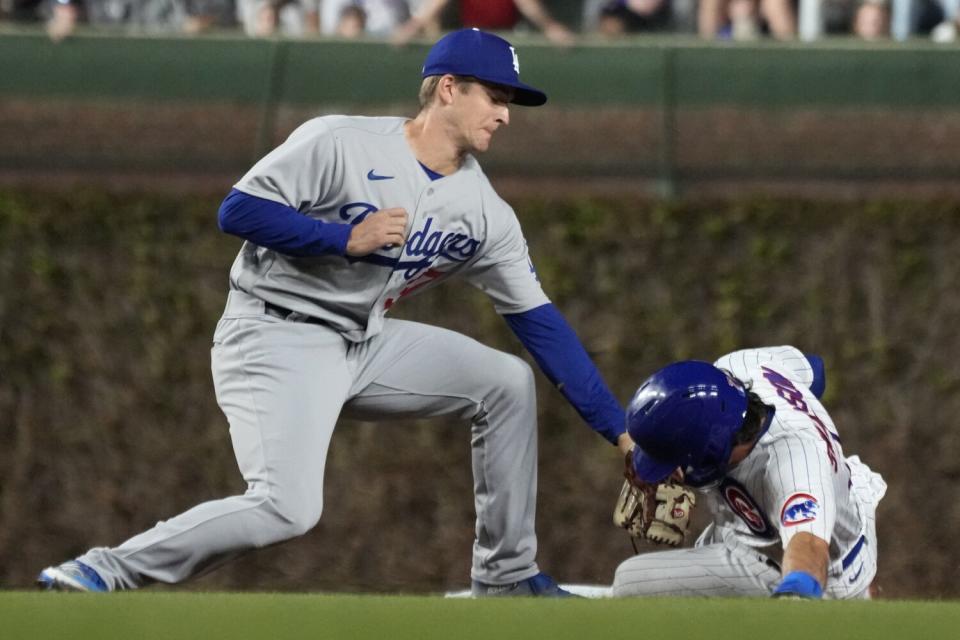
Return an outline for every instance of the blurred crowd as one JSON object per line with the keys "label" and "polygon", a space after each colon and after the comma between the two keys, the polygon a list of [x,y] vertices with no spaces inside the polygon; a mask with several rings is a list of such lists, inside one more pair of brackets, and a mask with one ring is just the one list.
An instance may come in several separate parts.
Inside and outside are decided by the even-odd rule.
{"label": "blurred crowd", "polygon": [[[439,31],[465,26],[497,31],[538,31],[558,46],[570,45],[580,38],[615,38],[631,34],[652,33],[695,34],[704,39],[754,40],[763,38],[813,40],[832,35],[850,35],[868,40],[926,37],[941,43],[955,42],[960,24],[960,0],[120,0],[0,0],[1,21],[44,23],[51,38],[59,41],[71,35],[79,25],[149,32],[203,33],[212,30],[240,30],[252,37],[329,37],[383,39],[402,44],[416,37],[434,37]],[[565,21],[556,17],[558,5],[563,5]],[[570,20],[572,5],[576,19]]]}

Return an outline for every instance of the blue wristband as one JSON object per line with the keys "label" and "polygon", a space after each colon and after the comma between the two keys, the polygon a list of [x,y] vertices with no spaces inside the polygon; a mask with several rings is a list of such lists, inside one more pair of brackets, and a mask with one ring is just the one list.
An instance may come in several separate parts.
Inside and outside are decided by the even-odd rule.
{"label": "blue wristband", "polygon": [[786,596],[797,596],[805,598],[822,598],[822,588],[818,581],[811,575],[802,571],[793,571],[785,576],[773,593],[773,597]]}

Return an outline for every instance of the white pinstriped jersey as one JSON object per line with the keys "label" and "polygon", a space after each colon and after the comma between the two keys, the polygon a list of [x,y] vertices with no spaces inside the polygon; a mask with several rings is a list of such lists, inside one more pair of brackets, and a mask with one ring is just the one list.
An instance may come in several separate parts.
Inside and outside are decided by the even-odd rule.
{"label": "white pinstriped jersey", "polygon": [[865,591],[876,573],[875,509],[886,488],[884,481],[856,457],[845,458],[837,430],[828,413],[810,390],[814,373],[804,354],[790,346],[741,350],[722,357],[713,363],[743,381],[767,404],[776,408],[772,424],[750,453],[707,498],[715,521],[698,541],[698,546],[722,541],[727,545],[785,548],[792,537],[803,530],[829,542],[830,562],[826,592],[829,597],[844,598]]}

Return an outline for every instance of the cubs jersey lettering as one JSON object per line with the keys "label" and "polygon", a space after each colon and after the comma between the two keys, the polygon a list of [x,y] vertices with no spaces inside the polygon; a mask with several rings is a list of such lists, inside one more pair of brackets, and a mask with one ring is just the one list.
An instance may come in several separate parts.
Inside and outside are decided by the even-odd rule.
{"label": "cubs jersey lettering", "polygon": [[468,156],[461,168],[454,174],[432,182],[416,159],[405,139],[402,118],[331,116],[310,120],[291,134],[287,141],[257,163],[234,187],[241,192],[287,205],[318,221],[358,225],[370,212],[400,206],[408,212],[407,242],[401,247],[385,247],[371,255],[355,258],[339,256],[291,257],[246,241],[231,269],[231,287],[266,301],[324,321],[355,343],[381,332],[384,314],[402,298],[421,292],[458,273],[489,296],[500,314],[519,314],[549,302],[533,272],[522,231],[513,210],[495,192],[474,158]]}

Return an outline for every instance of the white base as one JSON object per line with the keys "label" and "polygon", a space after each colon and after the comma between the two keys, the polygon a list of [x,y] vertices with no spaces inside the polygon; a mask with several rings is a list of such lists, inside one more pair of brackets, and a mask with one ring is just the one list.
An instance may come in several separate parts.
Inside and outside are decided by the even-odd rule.
{"label": "white base", "polygon": [[[563,584],[559,586],[565,590],[582,597],[595,599],[612,597],[612,590],[610,586],[592,585],[575,585]],[[447,598],[469,598],[473,596],[468,588],[467,590],[448,592],[443,595]]]}

